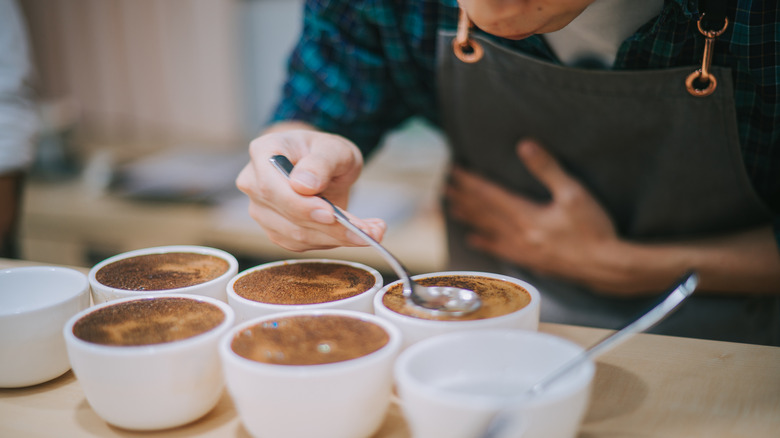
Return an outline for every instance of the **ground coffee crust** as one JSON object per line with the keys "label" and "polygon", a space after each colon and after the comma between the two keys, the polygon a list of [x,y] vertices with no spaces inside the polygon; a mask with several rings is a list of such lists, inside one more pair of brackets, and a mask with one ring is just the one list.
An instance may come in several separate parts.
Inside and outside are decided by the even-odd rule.
{"label": "ground coffee crust", "polygon": [[284,264],[250,272],[236,280],[233,287],[236,294],[250,300],[264,303],[285,305],[312,304],[341,300],[358,295],[372,288],[377,280],[372,273],[360,268],[345,264],[316,262],[301,262]]}
{"label": "ground coffee crust", "polygon": [[432,315],[413,306],[408,304],[403,294],[403,286],[399,283],[390,288],[383,297],[383,304],[389,309],[395,312],[422,319],[437,320],[476,320],[502,316],[516,311],[528,305],[531,300],[531,295],[526,289],[512,282],[494,278],[474,276],[454,275],[427,278],[416,280],[419,284],[427,286],[447,286],[463,288],[476,292],[482,300],[482,306],[475,312],[460,316]]}
{"label": "ground coffee crust", "polygon": [[166,253],[141,255],[120,260],[108,264],[99,269],[96,275],[96,280],[102,284],[118,289],[142,291],[167,290],[185,287],[203,283],[215,279],[227,272],[230,264],[222,258],[213,255],[183,252]]}
{"label": "ground coffee crust", "polygon": [[119,303],[96,310],[84,316],[74,324],[73,333],[76,337],[88,342],[105,345],[122,346],[135,346],[167,343],[189,338],[206,332],[220,325],[225,319],[224,311],[212,304],[187,298],[166,297],[164,298],[151,298]]}
{"label": "ground coffee crust", "polygon": [[389,342],[389,335],[384,329],[375,323],[351,317],[336,315],[318,315],[316,316],[289,316],[266,321],[241,331],[232,340],[231,347],[236,354],[251,360],[264,363],[284,365],[312,365],[334,363],[358,358],[372,353],[380,349]]}

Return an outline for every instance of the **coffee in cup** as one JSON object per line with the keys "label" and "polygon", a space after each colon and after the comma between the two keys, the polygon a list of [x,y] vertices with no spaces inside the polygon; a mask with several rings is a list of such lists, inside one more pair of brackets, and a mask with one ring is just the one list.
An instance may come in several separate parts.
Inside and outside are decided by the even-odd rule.
{"label": "coffee in cup", "polygon": [[383,283],[381,274],[376,270],[363,264],[347,261],[327,259],[302,259],[272,262],[251,268],[239,274],[231,280],[227,287],[228,303],[236,309],[238,321],[243,321],[256,317],[278,312],[314,308],[336,308],[372,313],[373,294],[381,288]]}
{"label": "coffee in cup", "polygon": [[439,286],[460,288],[473,291],[479,295],[481,302],[480,308],[474,312],[458,316],[453,316],[442,313],[434,315],[408,302],[403,294],[403,283],[397,282],[388,287],[383,297],[382,302],[388,309],[401,314],[422,319],[460,321],[485,319],[498,317],[515,312],[527,306],[532,300],[531,293],[518,283],[499,278],[482,276],[454,274],[422,278],[414,281],[423,286]]}
{"label": "coffee in cup", "polygon": [[191,286],[212,280],[224,274],[229,268],[229,263],[224,259],[214,255],[188,252],[170,252],[154,254],[143,254],[118,260],[108,264],[99,269],[96,274],[97,281],[108,286],[120,289],[143,291],[160,290],[168,290]]}
{"label": "coffee in cup", "polygon": [[479,309],[471,313],[459,316],[439,314],[433,315],[409,302],[403,295],[403,283],[399,280],[385,286],[374,298],[374,308],[377,315],[388,320],[398,326],[402,330],[405,348],[423,339],[437,335],[454,331],[487,328],[515,328],[533,330],[538,329],[540,300],[540,296],[535,287],[521,280],[504,275],[491,273],[470,271],[452,271],[413,276],[414,280],[423,286],[449,286],[471,290],[478,294],[482,303]]}
{"label": "coffee in cup", "polygon": [[112,425],[133,430],[152,430],[165,429],[189,423],[203,416],[216,405],[223,392],[224,384],[217,347],[219,339],[233,326],[235,312],[225,303],[210,297],[177,293],[119,299],[99,304],[76,315],[68,321],[63,331],[72,368],[89,404],[97,415]]}
{"label": "coffee in cup", "polygon": [[244,358],[264,363],[283,365],[318,365],[345,361],[355,359],[377,351],[389,342],[389,335],[381,326],[365,320],[339,315],[300,315],[273,319],[250,327],[237,334],[231,343],[231,347],[235,353]]}
{"label": "coffee in cup", "polygon": [[99,303],[115,299],[162,293],[184,293],[209,296],[226,302],[225,286],[238,270],[238,264],[235,257],[224,251],[213,248],[190,245],[179,245],[148,248],[123,253],[107,259],[99,263],[92,268],[89,275],[94,302]]}
{"label": "coffee in cup", "polygon": [[373,435],[381,425],[389,405],[392,388],[392,366],[400,347],[400,334],[397,328],[372,314],[347,310],[325,309],[279,313],[253,319],[237,326],[221,339],[220,350],[227,387],[245,427],[252,436],[277,436],[335,438],[361,438]]}
{"label": "coffee in cup", "polygon": [[225,314],[221,308],[207,302],[178,297],[159,297],[155,299],[142,299],[117,303],[116,305],[99,309],[86,315],[74,324],[73,333],[77,338],[90,343],[113,346],[136,346],[169,343],[193,337],[213,329],[221,324],[225,319]]}

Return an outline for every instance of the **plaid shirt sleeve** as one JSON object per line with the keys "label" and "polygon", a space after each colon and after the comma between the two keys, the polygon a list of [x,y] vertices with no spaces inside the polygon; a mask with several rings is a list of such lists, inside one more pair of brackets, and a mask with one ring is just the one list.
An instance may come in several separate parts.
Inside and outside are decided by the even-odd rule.
{"label": "plaid shirt sleeve", "polygon": [[435,117],[433,74],[433,42],[424,36],[435,34],[437,2],[397,2],[362,0],[306,0],[302,35],[290,58],[287,81],[284,86],[282,98],[271,121],[290,120],[305,121],[323,130],[341,135],[355,142],[364,154],[372,152],[384,134],[411,116]]}

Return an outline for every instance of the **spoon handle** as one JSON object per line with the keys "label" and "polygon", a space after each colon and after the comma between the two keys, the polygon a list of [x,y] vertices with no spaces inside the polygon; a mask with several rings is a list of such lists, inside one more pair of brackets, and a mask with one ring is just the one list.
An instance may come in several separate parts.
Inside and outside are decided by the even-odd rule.
{"label": "spoon handle", "polygon": [[[388,250],[360,228],[353,224],[340,208],[323,196],[317,195],[330,205],[334,212],[335,219],[348,229],[362,238],[367,243],[376,249],[390,265],[396,274],[402,279],[408,279],[410,275],[405,267],[401,264],[399,260],[391,254]],[[294,167],[287,157],[280,155],[275,155],[270,158],[270,162],[283,174],[289,179],[291,173]]]}
{"label": "spoon handle", "polygon": [[587,359],[593,358],[625,341],[632,335],[646,331],[664,319],[680,306],[694,291],[698,283],[698,276],[694,271],[685,274],[670,293],[658,304],[640,317],[623,328],[609,335],[574,358],[561,367],[538,382],[528,390],[532,393],[538,393],[545,389],[550,383],[575,368]]}
{"label": "spoon handle", "polygon": [[[640,317],[619,330],[607,336],[567,362],[562,366],[546,376],[515,398],[522,399],[534,396],[542,392],[554,381],[575,369],[585,361],[595,357],[616,346],[635,334],[646,331],[664,319],[680,306],[693,292],[698,284],[699,280],[698,274],[692,271],[687,273],[673,286],[673,290],[658,304]],[[507,410],[501,410],[493,416],[481,438],[496,438],[509,421]]]}

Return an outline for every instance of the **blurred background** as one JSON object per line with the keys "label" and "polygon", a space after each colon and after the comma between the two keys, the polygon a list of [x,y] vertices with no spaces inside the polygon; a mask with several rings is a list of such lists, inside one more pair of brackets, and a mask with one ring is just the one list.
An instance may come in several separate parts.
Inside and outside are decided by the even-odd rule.
{"label": "blurred background", "polygon": [[[89,266],[106,257],[140,247],[174,244],[198,244],[218,247],[234,254],[245,268],[265,261],[306,257],[330,257],[364,262],[387,274],[389,267],[369,248],[290,253],[272,245],[247,213],[248,199],[234,187],[234,179],[247,160],[247,144],[262,128],[279,96],[287,57],[299,34],[303,0],[23,0],[19,3],[28,25],[36,73],[41,123],[34,166],[25,186],[20,225],[20,257],[34,261]],[[446,263],[438,196],[442,174],[448,158],[442,135],[419,120],[412,120],[386,137],[382,150],[372,158],[354,192],[350,209],[359,216],[383,217],[390,226],[384,242],[414,273],[441,270]]]}

